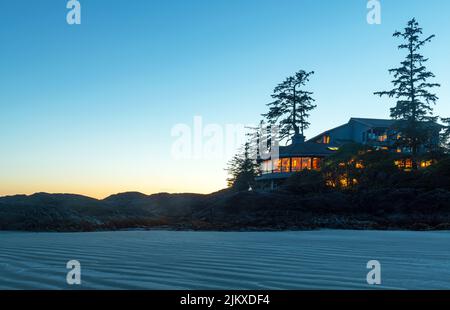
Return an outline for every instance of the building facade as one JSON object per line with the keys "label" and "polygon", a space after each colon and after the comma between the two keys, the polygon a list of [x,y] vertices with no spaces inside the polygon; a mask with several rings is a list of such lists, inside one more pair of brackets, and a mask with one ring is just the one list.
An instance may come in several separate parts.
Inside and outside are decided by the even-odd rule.
{"label": "building facade", "polygon": [[293,138],[292,144],[279,147],[279,153],[277,158],[271,158],[263,160],[259,160],[261,175],[256,178],[261,187],[274,188],[295,173],[305,170],[320,170],[322,166],[322,162],[324,158],[331,155],[339,149],[329,144],[318,143],[311,141],[305,142],[305,138],[300,135]]}
{"label": "building facade", "polygon": [[[387,150],[398,153],[408,153],[412,150],[405,149],[401,149],[397,146],[397,142],[401,135],[401,131],[395,128],[399,121],[384,119],[351,118],[348,123],[326,131],[305,142],[305,137],[300,135],[293,138],[292,144],[285,146],[279,146],[279,158],[270,158],[266,160],[259,160],[261,175],[255,179],[262,187],[273,188],[295,173],[304,170],[320,170],[324,158],[333,154],[343,145],[349,143],[357,143],[371,146],[377,149]],[[428,147],[439,147],[439,135],[441,128],[437,123],[427,123],[432,133]]]}
{"label": "building facade", "polygon": [[[396,145],[401,136],[401,129],[397,129],[399,122],[398,120],[380,119],[356,118],[351,118],[348,123],[326,131],[308,141],[322,144],[341,145],[348,143],[357,143],[400,153],[408,153],[412,150],[405,149],[401,149]],[[437,148],[439,144],[441,126],[437,123],[430,122],[422,124],[432,131],[429,143],[427,143],[427,148]],[[418,151],[425,151],[425,145]]]}

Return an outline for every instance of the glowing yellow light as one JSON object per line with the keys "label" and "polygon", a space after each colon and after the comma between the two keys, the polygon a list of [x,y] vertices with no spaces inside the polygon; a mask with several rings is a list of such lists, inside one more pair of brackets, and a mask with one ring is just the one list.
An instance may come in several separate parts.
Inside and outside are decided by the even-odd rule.
{"label": "glowing yellow light", "polygon": [[426,161],[421,161],[420,165],[421,167],[422,168],[426,168],[432,165],[432,161],[430,160]]}

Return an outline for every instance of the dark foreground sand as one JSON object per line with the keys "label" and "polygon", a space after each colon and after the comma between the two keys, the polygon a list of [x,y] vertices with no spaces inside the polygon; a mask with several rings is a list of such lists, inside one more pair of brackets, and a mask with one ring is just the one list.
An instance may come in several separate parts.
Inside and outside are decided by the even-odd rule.
{"label": "dark foreground sand", "polygon": [[450,232],[410,232],[342,231],[329,230],[308,232],[193,232],[145,231],[78,233],[34,233],[0,232],[0,289],[74,289],[66,284],[66,262],[75,259],[80,261],[82,270],[82,289],[373,289],[366,282],[368,260],[379,260],[382,265],[382,288],[405,289],[450,289]]}

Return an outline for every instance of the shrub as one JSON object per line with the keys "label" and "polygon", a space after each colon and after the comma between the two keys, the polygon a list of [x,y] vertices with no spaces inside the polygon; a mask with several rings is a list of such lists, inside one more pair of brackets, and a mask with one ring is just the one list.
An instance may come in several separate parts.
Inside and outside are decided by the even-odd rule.
{"label": "shrub", "polygon": [[296,193],[313,193],[322,192],[326,188],[324,179],[321,173],[317,171],[307,170],[303,170],[305,171],[298,172],[293,175],[285,181],[284,186],[289,191]]}

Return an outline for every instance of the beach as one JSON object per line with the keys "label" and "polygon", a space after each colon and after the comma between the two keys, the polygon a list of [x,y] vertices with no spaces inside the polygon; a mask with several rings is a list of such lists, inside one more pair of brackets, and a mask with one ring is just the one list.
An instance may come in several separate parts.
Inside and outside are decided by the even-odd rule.
{"label": "beach", "polygon": [[[77,233],[46,233],[0,232],[0,289],[147,289],[151,290],[168,289],[208,290],[217,289],[253,290],[282,289],[296,290],[313,289],[450,289],[450,232],[364,231],[323,230],[296,232],[193,232],[171,231],[132,231]],[[81,265],[81,285],[67,285],[66,280],[66,262],[77,259]],[[366,279],[368,271],[366,263],[371,260],[378,260],[381,265],[382,284],[377,286],[368,285]]]}

